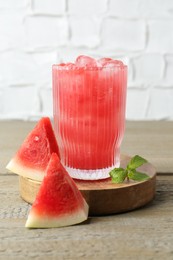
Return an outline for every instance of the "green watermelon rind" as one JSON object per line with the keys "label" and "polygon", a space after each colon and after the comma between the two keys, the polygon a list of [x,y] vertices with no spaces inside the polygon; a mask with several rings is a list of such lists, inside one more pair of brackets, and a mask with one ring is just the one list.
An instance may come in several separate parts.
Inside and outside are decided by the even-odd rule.
{"label": "green watermelon rind", "polygon": [[[20,176],[21,176],[38,181],[42,181],[44,177],[45,171],[41,170],[40,171],[34,168],[26,167],[21,163],[19,159],[15,158],[14,158],[7,164],[6,169],[7,169],[12,172],[19,175]],[[32,179],[31,177],[32,174]]]}
{"label": "green watermelon rind", "polygon": [[78,211],[68,214],[60,216],[54,217],[46,215],[44,216],[45,217],[37,215],[33,210],[28,217],[27,221],[25,225],[26,228],[55,228],[68,226],[77,224],[85,221],[86,219],[87,221],[88,215],[89,207],[85,200],[83,198],[83,201],[84,205],[82,209],[78,209]]}

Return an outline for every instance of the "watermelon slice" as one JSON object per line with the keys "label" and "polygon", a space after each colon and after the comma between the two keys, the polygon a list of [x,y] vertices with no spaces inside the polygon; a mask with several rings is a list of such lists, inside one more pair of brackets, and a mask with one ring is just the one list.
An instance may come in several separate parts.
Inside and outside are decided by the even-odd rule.
{"label": "watermelon slice", "polygon": [[16,154],[8,164],[6,167],[9,170],[19,175],[35,180],[42,181],[44,174],[52,153],[55,152],[59,155],[59,151],[55,136],[52,127],[50,119],[47,117],[43,117],[37,124],[33,130],[29,134],[24,141]]}
{"label": "watermelon slice", "polygon": [[28,217],[25,227],[30,228],[46,228],[59,227],[71,225],[79,223],[87,219],[88,215],[88,206],[81,194],[72,178],[69,175],[61,164],[57,154],[53,153],[49,162],[46,172],[46,174],[42,182],[38,193],[30,211]]}

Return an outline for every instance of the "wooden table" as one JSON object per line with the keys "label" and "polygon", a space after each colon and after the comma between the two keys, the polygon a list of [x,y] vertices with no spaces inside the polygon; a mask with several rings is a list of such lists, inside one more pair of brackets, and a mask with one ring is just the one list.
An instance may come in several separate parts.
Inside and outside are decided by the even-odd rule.
{"label": "wooden table", "polygon": [[0,259],[4,260],[13,259],[66,259],[144,259],[173,259],[173,122],[127,122],[125,137],[122,146],[122,152],[131,156],[138,154],[148,159],[157,168],[157,185],[155,198],[151,203],[140,209],[126,213],[114,215],[98,217],[90,217],[87,222],[82,224],[63,228],[28,230],[24,226],[30,206],[20,198],[18,187],[18,176],[7,172],[5,166],[15,152],[25,137],[35,124],[34,122],[11,121],[1,121],[0,124],[0,216]]}

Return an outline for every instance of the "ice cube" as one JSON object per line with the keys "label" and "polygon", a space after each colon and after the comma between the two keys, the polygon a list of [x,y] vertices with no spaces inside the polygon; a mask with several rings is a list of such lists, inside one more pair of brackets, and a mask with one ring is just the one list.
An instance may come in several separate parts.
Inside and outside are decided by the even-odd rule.
{"label": "ice cube", "polygon": [[76,65],[73,63],[69,62],[67,63],[66,64],[66,70],[72,70],[76,68]]}
{"label": "ice cube", "polygon": [[78,56],[76,60],[75,65],[79,67],[97,67],[97,64],[95,59],[88,56],[82,55],[80,56]]}
{"label": "ice cube", "polygon": [[106,63],[108,64],[105,64],[105,67],[114,67],[118,66],[119,67],[123,66],[123,62],[118,60],[113,60]]}
{"label": "ice cube", "polygon": [[104,66],[109,62],[113,60],[110,58],[102,58],[98,60],[97,61],[97,65],[100,67]]}
{"label": "ice cube", "polygon": [[101,58],[103,59],[99,59],[98,62],[97,60],[98,66],[107,67],[108,67],[123,66],[123,62],[119,60],[114,60],[110,58]]}

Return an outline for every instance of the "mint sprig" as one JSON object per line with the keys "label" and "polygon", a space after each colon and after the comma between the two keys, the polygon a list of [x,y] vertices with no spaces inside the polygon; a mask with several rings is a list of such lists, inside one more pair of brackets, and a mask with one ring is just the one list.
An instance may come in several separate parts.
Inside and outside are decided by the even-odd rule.
{"label": "mint sprig", "polygon": [[146,180],[150,178],[146,173],[142,173],[136,170],[139,167],[148,162],[147,161],[147,160],[138,155],[135,155],[130,161],[125,169],[123,168],[114,168],[109,174],[112,179],[112,182],[115,183],[120,183],[124,182],[125,179],[129,180],[130,179],[134,180],[135,181],[142,181]]}

